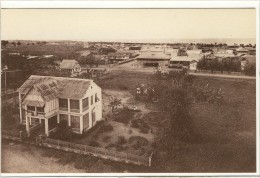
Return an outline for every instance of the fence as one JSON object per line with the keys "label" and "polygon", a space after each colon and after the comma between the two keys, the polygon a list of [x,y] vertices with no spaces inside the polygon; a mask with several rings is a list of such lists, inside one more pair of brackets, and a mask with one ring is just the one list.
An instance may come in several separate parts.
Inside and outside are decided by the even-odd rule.
{"label": "fence", "polygon": [[72,152],[86,154],[90,154],[94,156],[112,160],[117,161],[136,164],[140,165],[151,166],[151,161],[152,155],[148,157],[135,155],[127,153],[110,150],[101,148],[94,147],[86,145],[77,144],[69,142],[52,139],[48,138],[44,139],[36,138],[36,144],[42,144],[42,146],[45,146],[57,149],[59,149]]}
{"label": "fence", "polygon": [[22,142],[24,138],[28,137],[27,136],[26,132],[22,131],[16,132],[18,131],[12,131],[2,130],[2,138],[13,140]]}

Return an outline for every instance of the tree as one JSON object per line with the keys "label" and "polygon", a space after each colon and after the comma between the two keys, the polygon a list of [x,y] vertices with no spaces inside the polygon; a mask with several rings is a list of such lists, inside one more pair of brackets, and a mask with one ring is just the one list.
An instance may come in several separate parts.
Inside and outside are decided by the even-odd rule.
{"label": "tree", "polygon": [[155,90],[158,101],[158,106],[163,112],[168,114],[169,127],[167,133],[167,139],[178,139],[186,141],[192,140],[193,132],[191,121],[192,118],[191,113],[191,109],[194,103],[202,102],[215,103],[221,103],[223,99],[223,93],[222,89],[216,89],[213,87],[210,88],[208,84],[204,85],[205,84],[194,84],[194,76],[188,75],[186,71],[173,71],[168,75],[167,82],[161,83],[159,87]]}
{"label": "tree", "polygon": [[1,43],[1,44],[4,48],[9,42],[6,40],[2,40]]}
{"label": "tree", "polygon": [[19,46],[22,44],[19,40],[17,43],[18,47]]}
{"label": "tree", "polygon": [[117,110],[117,107],[122,105],[121,99],[116,98],[112,98],[109,104],[109,105],[111,108],[113,114],[116,108]]}
{"label": "tree", "polygon": [[255,76],[256,74],[256,65],[254,62],[253,64],[247,63],[244,68],[244,73],[247,75],[251,76]]}

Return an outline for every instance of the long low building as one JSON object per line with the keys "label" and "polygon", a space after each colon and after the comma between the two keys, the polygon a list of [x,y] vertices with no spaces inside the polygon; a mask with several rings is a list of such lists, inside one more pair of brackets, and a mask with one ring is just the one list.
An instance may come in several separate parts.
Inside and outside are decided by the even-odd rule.
{"label": "long low building", "polygon": [[169,67],[172,68],[177,68],[181,69],[182,68],[186,68],[190,70],[197,70],[197,64],[199,60],[200,60],[203,55],[199,54],[195,54],[186,56],[179,56],[176,54],[172,54],[172,56],[169,62]]}
{"label": "long low building", "polygon": [[136,58],[139,67],[162,67],[167,66],[171,58],[171,57],[170,53],[158,52],[143,52]]}

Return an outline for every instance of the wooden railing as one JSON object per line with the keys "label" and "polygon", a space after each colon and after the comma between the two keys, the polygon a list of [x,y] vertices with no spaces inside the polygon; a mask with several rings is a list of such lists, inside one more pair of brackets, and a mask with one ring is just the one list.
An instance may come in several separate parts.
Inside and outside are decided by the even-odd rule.
{"label": "wooden railing", "polygon": [[60,107],[59,106],[59,110],[64,111],[68,111],[68,108]]}
{"label": "wooden railing", "polygon": [[[107,159],[111,159],[117,161],[121,161],[123,162],[136,164],[140,165],[151,166],[151,161],[152,155],[148,157],[142,156],[140,156],[132,154],[110,150],[102,148],[94,147],[86,145],[77,144],[69,142],[58,140],[47,138],[43,139],[41,139],[41,144],[44,146],[50,147],[67,151],[71,151],[73,152],[87,154],[91,154],[95,156]],[[37,142],[39,143],[40,138],[37,138]]]}

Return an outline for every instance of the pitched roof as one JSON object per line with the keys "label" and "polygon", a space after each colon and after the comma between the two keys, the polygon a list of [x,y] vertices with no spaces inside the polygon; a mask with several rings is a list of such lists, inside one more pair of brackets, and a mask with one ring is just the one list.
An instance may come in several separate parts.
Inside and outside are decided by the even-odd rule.
{"label": "pitched roof", "polygon": [[170,61],[192,61],[194,60],[198,62],[201,58],[202,58],[203,54],[199,54],[193,53],[187,55],[189,56],[178,56],[177,53],[172,53],[172,57],[171,57]]}
{"label": "pitched roof", "polygon": [[25,82],[18,90],[21,94],[26,94],[33,88],[35,88],[41,95],[44,100],[44,101],[48,101],[58,97],[60,98],[81,99],[84,95],[88,89],[90,85],[93,80],[85,79],[70,78],[60,77],[45,76],[41,76],[31,75]]}
{"label": "pitched roof", "polygon": [[171,58],[171,56],[166,54],[167,53],[159,52],[143,52],[136,58],[139,59],[152,59],[157,60],[155,59],[159,60],[157,59],[166,60],[170,60]]}
{"label": "pitched roof", "polygon": [[63,69],[73,69],[74,68],[77,63],[78,65],[78,61],[74,60],[63,59],[61,63],[60,64],[60,68]]}

